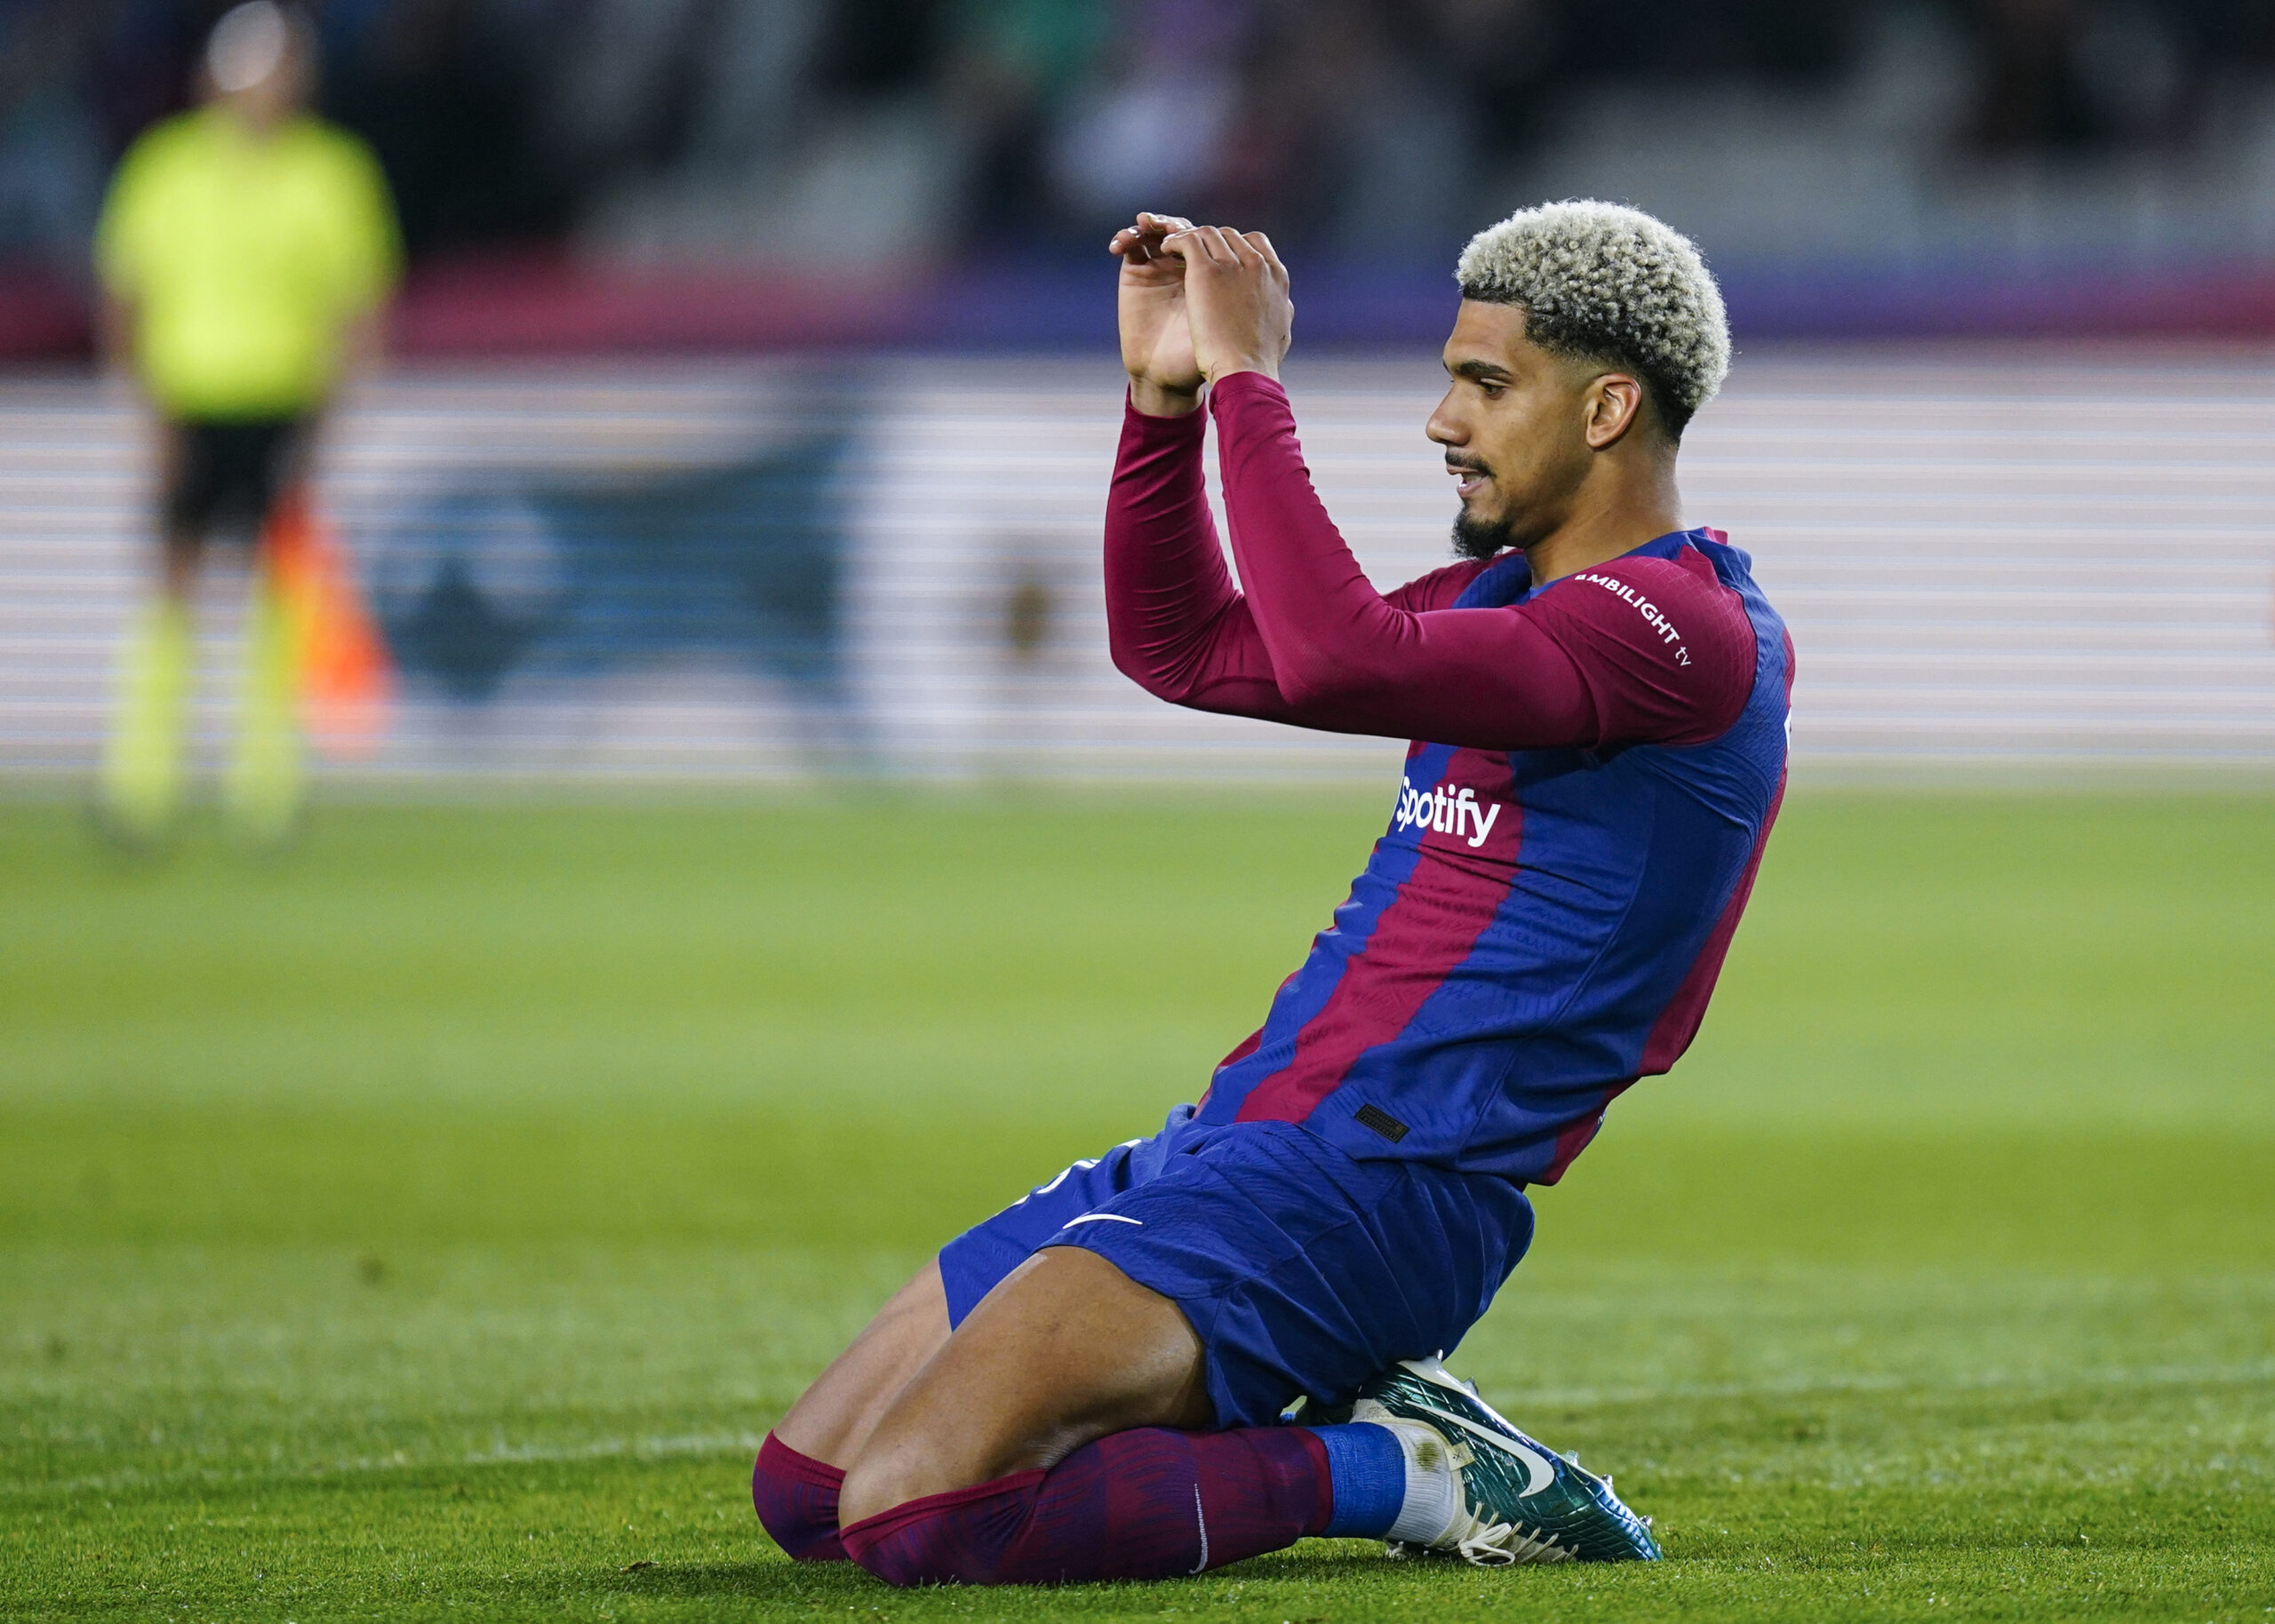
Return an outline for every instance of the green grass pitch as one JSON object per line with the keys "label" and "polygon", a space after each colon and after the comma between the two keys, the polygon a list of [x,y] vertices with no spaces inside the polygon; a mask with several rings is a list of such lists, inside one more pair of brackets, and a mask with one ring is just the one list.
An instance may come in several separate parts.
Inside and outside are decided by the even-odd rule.
{"label": "green grass pitch", "polygon": [[2275,800],[2248,795],[1796,797],[1699,1044],[1678,1072],[1631,1093],[1561,1188],[1539,1193],[1538,1244],[1454,1362],[1522,1424],[1602,1469],[1660,1524],[1672,1559],[1660,1566],[1498,1571],[1391,1564],[1359,1542],[1313,1542],[1194,1580],[1050,1592],[892,1591],[850,1570],[793,1568],[755,1531],[746,1487],[754,1443],[802,1385],[930,1248],[1071,1159],[1150,1127],[1255,1021],[1382,824],[1378,799],[1260,790],[1234,801],[1007,795],[635,806],[327,808],[288,859],[251,865],[202,840],[151,870],[102,863],[63,808],[0,808],[0,1616],[211,1619],[420,1618],[2037,1619],[2268,1620],[2275,1594]]}

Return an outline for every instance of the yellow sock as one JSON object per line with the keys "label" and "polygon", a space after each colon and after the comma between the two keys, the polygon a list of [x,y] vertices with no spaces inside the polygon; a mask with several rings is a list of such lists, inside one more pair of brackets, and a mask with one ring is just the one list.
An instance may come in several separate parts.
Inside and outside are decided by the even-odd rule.
{"label": "yellow sock", "polygon": [[264,570],[256,576],[246,622],[243,673],[235,745],[224,786],[225,808],[241,834],[266,843],[289,834],[299,807],[302,785],[301,741],[298,714],[298,639],[292,619]]}
{"label": "yellow sock", "polygon": [[192,650],[189,620],[184,606],[170,599],[163,599],[139,616],[122,649],[113,723],[102,765],[102,793],[107,811],[123,832],[148,840],[163,833],[180,807],[183,778],[181,735]]}

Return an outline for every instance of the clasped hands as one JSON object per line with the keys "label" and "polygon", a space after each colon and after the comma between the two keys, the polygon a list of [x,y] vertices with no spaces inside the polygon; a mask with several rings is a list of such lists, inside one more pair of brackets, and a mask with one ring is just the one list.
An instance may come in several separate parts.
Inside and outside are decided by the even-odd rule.
{"label": "clasped hands", "polygon": [[1200,387],[1234,372],[1253,371],[1274,378],[1290,342],[1293,310],[1288,274],[1265,234],[1199,226],[1178,217],[1142,213],[1109,243],[1109,251],[1122,259],[1117,306],[1122,359],[1131,379],[1131,401],[1139,411],[1154,416],[1180,416],[1198,407]]}

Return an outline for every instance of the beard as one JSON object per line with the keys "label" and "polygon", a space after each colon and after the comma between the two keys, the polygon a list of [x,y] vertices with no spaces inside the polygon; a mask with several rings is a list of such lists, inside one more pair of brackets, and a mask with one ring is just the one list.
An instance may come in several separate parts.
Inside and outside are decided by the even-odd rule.
{"label": "beard", "polygon": [[1489,521],[1474,518],[1465,506],[1456,518],[1452,529],[1453,550],[1462,558],[1481,562],[1489,561],[1515,544],[1513,527],[1507,519]]}

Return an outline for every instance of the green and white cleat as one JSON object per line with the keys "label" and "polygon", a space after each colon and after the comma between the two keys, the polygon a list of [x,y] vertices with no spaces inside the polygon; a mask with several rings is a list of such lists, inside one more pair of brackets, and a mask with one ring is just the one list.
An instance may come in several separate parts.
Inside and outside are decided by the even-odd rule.
{"label": "green and white cleat", "polygon": [[1520,1431],[1478,1397],[1473,1385],[1451,1375],[1437,1359],[1403,1361],[1366,1383],[1353,1400],[1349,1419],[1390,1426],[1419,1464],[1416,1445],[1428,1451],[1418,1429],[1434,1433],[1451,1460],[1460,1502],[1445,1533],[1423,1544],[1390,1541],[1393,1556],[1449,1553],[1481,1566],[1562,1561],[1658,1560],[1663,1556],[1648,1525],[1615,1495],[1609,1477],[1599,1478]]}

